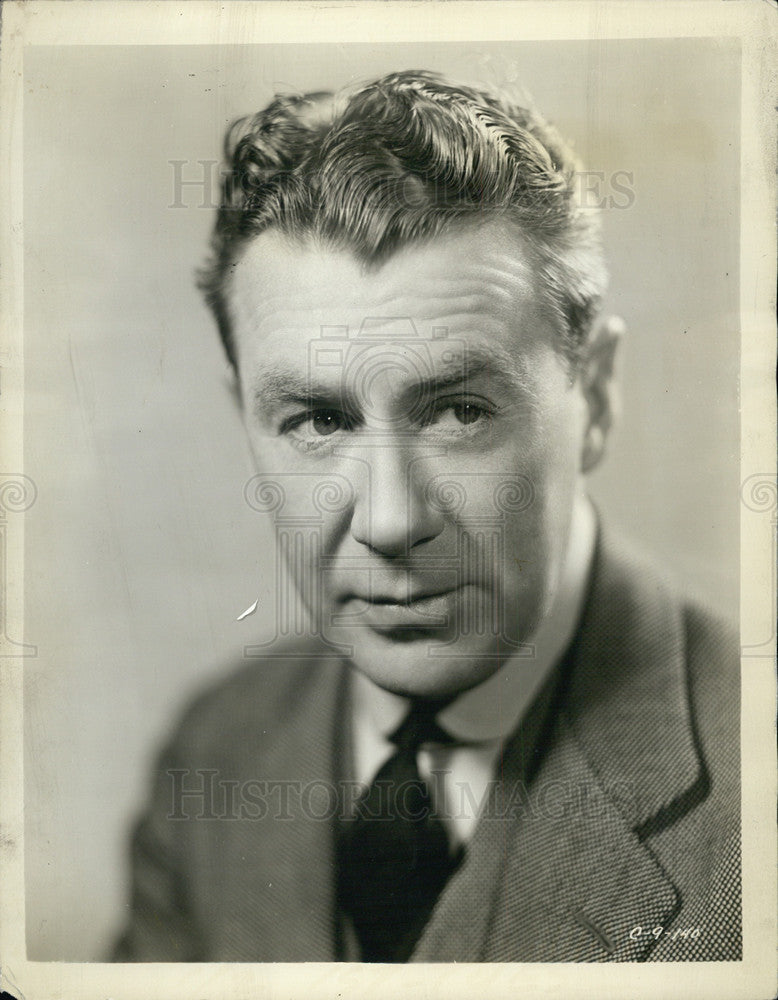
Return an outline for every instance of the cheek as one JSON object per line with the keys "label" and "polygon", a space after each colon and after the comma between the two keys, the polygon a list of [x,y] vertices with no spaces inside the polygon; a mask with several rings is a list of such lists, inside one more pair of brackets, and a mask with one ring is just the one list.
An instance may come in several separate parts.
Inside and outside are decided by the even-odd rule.
{"label": "cheek", "polygon": [[259,473],[271,475],[275,471],[284,471],[277,437],[262,430],[251,417],[244,416],[243,423],[247,441],[256,469]]}
{"label": "cheek", "polygon": [[503,458],[504,466],[517,470],[523,494],[521,509],[505,514],[505,543],[503,569],[505,585],[512,591],[543,593],[555,578],[565,555],[574,500],[579,480],[580,446],[580,406],[572,393],[561,399],[558,406],[546,409],[542,419],[532,434],[524,437],[521,447],[515,447]]}
{"label": "cheek", "polygon": [[563,506],[570,502],[570,495],[575,486],[580,468],[581,451],[584,430],[585,404],[577,388],[556,387],[557,395],[551,397],[554,402],[547,402],[541,409],[537,429],[530,442],[526,458],[527,468],[541,502],[540,509],[545,510],[557,500]]}

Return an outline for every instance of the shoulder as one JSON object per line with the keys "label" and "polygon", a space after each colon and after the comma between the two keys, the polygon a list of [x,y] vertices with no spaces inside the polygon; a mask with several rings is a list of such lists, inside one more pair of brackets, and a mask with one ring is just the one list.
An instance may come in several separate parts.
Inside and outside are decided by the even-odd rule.
{"label": "shoulder", "polygon": [[[723,828],[736,829],[740,783],[740,659],[738,631],[734,624],[715,612],[649,556],[629,544],[606,536],[598,553],[599,569],[598,600],[610,607],[597,618],[611,630],[609,638],[600,637],[601,649],[617,642],[621,654],[611,673],[609,690],[625,711],[624,696],[641,707],[632,713],[636,727],[644,726],[644,741],[651,727],[652,755],[672,769],[673,760],[680,761],[681,736],[698,761],[697,793],[705,796],[711,820]],[[621,670],[625,676],[623,689],[615,677]],[[661,733],[662,745],[656,743]]]}
{"label": "shoulder", "polygon": [[583,682],[598,691],[602,707],[617,705],[623,714],[628,709],[636,727],[646,726],[670,736],[669,720],[672,714],[676,735],[684,731],[718,786],[737,782],[740,712],[740,662],[738,629],[693,594],[651,556],[621,537],[602,531],[593,569],[589,605],[586,614],[590,673],[601,672],[606,680],[599,684],[594,678]]}
{"label": "shoulder", "polygon": [[657,606],[663,607],[680,623],[688,661],[696,671],[705,662],[708,666],[705,675],[710,678],[719,673],[728,676],[730,685],[736,677],[739,658],[738,633],[736,623],[717,612],[699,595],[683,584],[672,570],[660,564],[656,558],[632,542],[609,533],[604,535],[599,556],[605,567],[604,574],[607,578],[612,598],[631,605],[638,616],[661,628],[667,624],[660,618],[653,618],[652,614]]}
{"label": "shoulder", "polygon": [[741,677],[738,633],[735,627],[703,605],[687,599],[683,612],[684,619],[690,707],[695,740],[702,758],[706,763],[709,777],[714,785],[713,792],[723,794],[734,805],[739,799],[740,723]]}
{"label": "shoulder", "polygon": [[675,574],[642,548],[616,534],[602,531],[598,546],[594,572],[598,579],[595,596],[609,603],[619,616],[629,612],[629,619],[648,624],[654,629],[665,629],[669,626],[668,617],[680,628],[687,658],[696,671],[703,660],[709,664],[708,677],[720,671],[729,677],[729,684],[736,678],[739,658],[737,625],[708,605],[702,597],[683,585]]}
{"label": "shoulder", "polygon": [[182,758],[189,759],[210,751],[212,756],[228,751],[230,747],[255,742],[258,733],[273,735],[323,699],[325,694],[337,686],[346,668],[342,659],[307,642],[283,645],[271,653],[254,656],[228,665],[216,680],[200,688],[178,713],[171,743]]}

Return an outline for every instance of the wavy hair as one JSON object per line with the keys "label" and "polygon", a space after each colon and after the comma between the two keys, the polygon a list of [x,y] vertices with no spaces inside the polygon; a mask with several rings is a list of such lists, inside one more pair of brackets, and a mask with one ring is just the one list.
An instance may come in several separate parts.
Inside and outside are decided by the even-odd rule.
{"label": "wavy hair", "polygon": [[455,226],[501,218],[515,222],[521,232],[558,327],[563,351],[575,362],[587,340],[606,285],[597,214],[579,205],[575,177],[581,165],[559,135],[536,111],[514,104],[499,92],[455,84],[429,71],[396,72],[354,90],[276,96],[264,110],[235,121],[226,133],[221,198],[211,242],[211,256],[197,280],[215,317],[229,361],[237,366],[228,300],[230,270],[246,243],[264,230],[275,229],[296,240],[314,239],[348,251],[367,266],[377,267],[401,247],[426,241]]}

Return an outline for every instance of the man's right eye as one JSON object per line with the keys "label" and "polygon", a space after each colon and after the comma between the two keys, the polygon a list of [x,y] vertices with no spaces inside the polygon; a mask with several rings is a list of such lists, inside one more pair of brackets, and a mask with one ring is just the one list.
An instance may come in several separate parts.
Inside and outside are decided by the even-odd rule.
{"label": "man's right eye", "polygon": [[343,411],[333,408],[318,408],[291,417],[284,421],[281,427],[281,433],[288,434],[295,438],[310,442],[333,435],[338,431],[351,429],[352,423]]}

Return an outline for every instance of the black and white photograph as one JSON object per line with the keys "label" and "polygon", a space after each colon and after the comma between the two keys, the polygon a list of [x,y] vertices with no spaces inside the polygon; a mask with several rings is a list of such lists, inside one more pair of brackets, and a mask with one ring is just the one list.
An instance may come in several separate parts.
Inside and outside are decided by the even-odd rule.
{"label": "black and white photograph", "polygon": [[776,914],[775,793],[775,137],[774,4],[610,3],[15,3],[3,11],[4,297],[2,541],[3,846],[2,989],[14,997],[430,996],[603,995],[745,997],[774,995]]}

